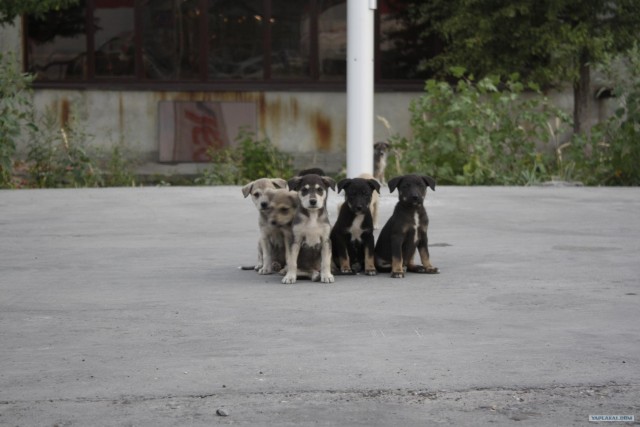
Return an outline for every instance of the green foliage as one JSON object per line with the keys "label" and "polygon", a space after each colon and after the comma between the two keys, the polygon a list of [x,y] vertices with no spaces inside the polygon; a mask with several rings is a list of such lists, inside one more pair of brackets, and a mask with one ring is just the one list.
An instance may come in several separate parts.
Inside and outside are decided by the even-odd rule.
{"label": "green foliage", "polygon": [[604,68],[605,73],[613,82],[616,107],[615,113],[608,119],[594,126],[589,134],[578,134],[565,146],[562,155],[563,166],[570,168],[574,176],[588,185],[640,185],[640,105],[640,47],[636,43],[618,62],[608,61]]}
{"label": "green foliage", "polygon": [[86,133],[75,112],[72,114],[70,122],[67,126],[61,128],[53,112],[48,112],[40,121],[39,131],[33,133],[27,157],[29,180],[32,186],[41,188],[80,187],[95,187],[102,184],[101,174],[94,160],[87,154],[86,143],[92,136]]}
{"label": "green foliage", "polygon": [[0,3],[0,25],[9,24],[13,23],[16,17],[25,14],[32,14],[38,17],[42,17],[47,11],[58,11],[69,7],[78,3],[78,0],[2,0]]}
{"label": "green foliage", "polygon": [[103,185],[107,187],[113,187],[136,186],[136,177],[133,170],[136,163],[133,159],[135,155],[123,145],[119,144],[112,147],[103,161],[104,165],[102,166],[103,174]]}
{"label": "green foliage", "polygon": [[[503,84],[496,78],[485,78],[475,83],[472,78],[461,78],[465,69],[454,68],[454,77],[460,78],[455,86],[445,82],[430,80],[426,82],[424,94],[412,102],[410,106],[413,139],[394,138],[392,142],[392,154],[389,164],[394,173],[427,173],[437,178],[441,184],[480,185],[500,184],[513,185],[530,184],[547,180],[555,159],[548,155],[548,145],[557,143],[556,136],[569,120],[562,111],[554,107],[541,94],[525,97],[523,93],[525,87],[514,74]],[[549,124],[556,123],[556,130]]]}
{"label": "green foliage", "polygon": [[272,144],[268,136],[260,139],[252,132],[242,129],[236,140],[236,146],[219,150],[210,150],[211,165],[203,172],[203,176],[197,179],[196,183],[206,185],[232,185],[243,184],[264,177],[287,177],[293,175],[292,159],[290,155],[282,152]]}
{"label": "green foliage", "polygon": [[591,63],[598,62],[608,53],[626,51],[637,37],[637,24],[640,20],[640,10],[636,0],[621,0],[613,2],[606,0],[516,0],[507,2],[492,0],[435,0],[427,2],[411,2],[410,11],[433,24],[423,37],[435,34],[446,41],[447,49],[431,63],[447,66],[462,65],[477,76],[492,74],[506,75],[516,70],[523,76],[542,85],[578,80],[580,67],[584,60]]}
{"label": "green foliage", "polygon": [[0,52],[0,188],[13,187],[12,179],[14,158],[16,147],[16,141],[20,137],[23,127],[34,128],[34,124],[30,121],[30,115],[32,108],[32,99],[29,85],[32,80],[32,76],[20,72],[15,57],[11,54],[4,55]]}

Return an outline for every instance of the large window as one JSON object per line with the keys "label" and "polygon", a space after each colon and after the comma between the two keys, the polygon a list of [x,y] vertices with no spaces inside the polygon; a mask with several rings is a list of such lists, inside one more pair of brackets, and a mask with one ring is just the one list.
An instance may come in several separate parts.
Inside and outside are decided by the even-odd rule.
{"label": "large window", "polygon": [[[27,71],[35,73],[37,85],[131,86],[137,88],[173,84],[182,89],[201,89],[205,84],[207,88],[252,89],[265,84],[304,88],[344,87],[346,76],[347,31],[346,0],[81,0],[78,7],[48,14],[42,21],[29,17],[25,20],[27,31],[25,39]],[[376,18],[376,83],[411,83],[420,85],[425,76],[419,69],[420,56],[424,46],[410,46],[409,33],[411,23],[402,17],[408,0],[378,0],[379,8]]]}

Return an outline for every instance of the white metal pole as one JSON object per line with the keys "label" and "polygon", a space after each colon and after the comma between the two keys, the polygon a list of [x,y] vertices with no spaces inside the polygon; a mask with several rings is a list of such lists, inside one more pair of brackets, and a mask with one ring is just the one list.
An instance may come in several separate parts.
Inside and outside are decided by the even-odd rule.
{"label": "white metal pole", "polygon": [[363,173],[373,173],[373,130],[374,98],[374,11],[376,7],[376,0],[347,0],[347,177],[353,178]]}

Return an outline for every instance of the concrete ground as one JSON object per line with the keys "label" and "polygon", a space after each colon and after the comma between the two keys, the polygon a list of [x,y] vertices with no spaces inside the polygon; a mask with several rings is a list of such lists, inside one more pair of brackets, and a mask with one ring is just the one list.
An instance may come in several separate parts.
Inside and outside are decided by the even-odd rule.
{"label": "concrete ground", "polygon": [[[589,425],[589,415],[634,415],[638,425],[640,414],[640,188],[566,188],[440,187],[429,195],[431,258],[441,275],[409,275],[404,279],[391,279],[388,275],[339,277],[331,285],[301,281],[294,285],[281,285],[279,276],[263,276],[237,268],[256,261],[257,212],[237,187],[0,191],[0,426],[186,426],[235,425],[258,426],[334,426],[517,425],[528,426]],[[397,195],[385,193],[381,200],[383,221],[390,216]],[[331,194],[330,212],[333,219],[339,196]]]}

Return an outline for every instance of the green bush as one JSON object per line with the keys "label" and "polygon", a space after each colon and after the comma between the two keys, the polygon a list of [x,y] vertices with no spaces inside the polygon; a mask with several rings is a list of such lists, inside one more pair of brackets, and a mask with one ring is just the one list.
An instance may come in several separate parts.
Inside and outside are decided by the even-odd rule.
{"label": "green bush", "polygon": [[60,126],[53,112],[49,111],[40,119],[38,131],[33,133],[29,146],[27,161],[30,186],[42,188],[81,187],[96,187],[102,184],[100,171],[95,163],[87,153],[85,146],[87,140],[91,138],[80,125],[75,112],[71,117],[69,124],[64,127]]}
{"label": "green bush", "polygon": [[0,52],[0,188],[13,187],[13,173],[17,139],[20,137],[22,129],[26,127],[36,129],[30,118],[32,110],[32,100],[30,88],[32,76],[20,72],[14,56],[10,54],[4,55]]}
{"label": "green bush", "polygon": [[624,59],[615,63],[611,61],[605,65],[604,71],[612,82],[614,99],[617,105],[614,115],[593,127],[589,133],[576,135],[563,149],[562,157],[565,165],[570,168],[577,179],[588,185],[640,185],[640,115],[640,49],[637,44],[625,55]]}
{"label": "green bush", "polygon": [[[411,103],[410,108],[413,137],[409,139],[396,137],[392,141],[391,169],[396,173],[425,173],[435,176],[441,184],[480,185],[516,185],[531,184],[549,179],[551,170],[555,167],[555,157],[548,144],[557,144],[557,136],[569,121],[568,115],[553,106],[533,85],[528,87],[539,96],[523,97],[525,85],[518,81],[518,75],[513,75],[505,83],[496,78],[485,78],[477,82],[471,77],[464,77],[464,69],[457,68],[452,70],[458,84],[431,80],[426,82],[424,94]],[[549,123],[554,123],[561,129],[554,129]]]}
{"label": "green bush", "polygon": [[268,136],[260,139],[252,132],[242,128],[237,138],[235,147],[230,147],[219,150],[210,149],[208,153],[211,159],[211,164],[195,182],[202,185],[235,185],[244,184],[259,178],[268,177],[288,177],[293,175],[292,159],[290,155],[282,152],[272,144]]}

